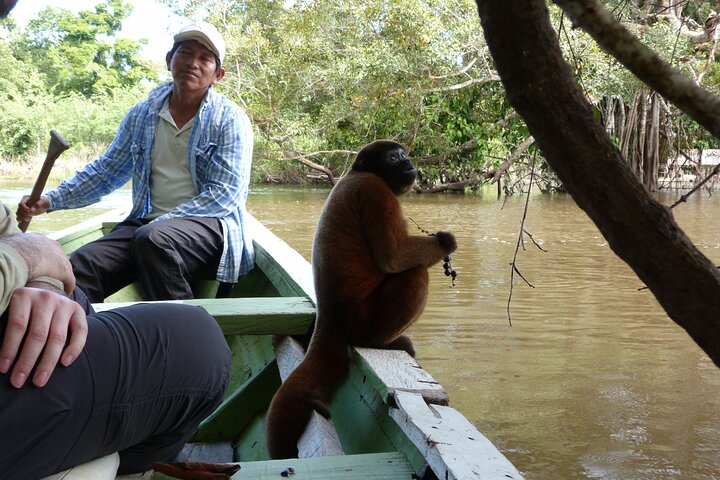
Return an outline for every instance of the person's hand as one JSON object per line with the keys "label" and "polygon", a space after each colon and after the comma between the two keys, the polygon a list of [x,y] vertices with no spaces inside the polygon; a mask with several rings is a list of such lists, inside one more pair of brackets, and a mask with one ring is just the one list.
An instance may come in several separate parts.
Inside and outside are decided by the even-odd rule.
{"label": "person's hand", "polygon": [[[14,291],[7,311],[8,316],[4,339],[0,351],[0,373],[5,374],[12,368],[10,383],[17,388],[21,388],[29,377],[33,368],[37,364],[31,383],[38,387],[44,387],[59,362],[64,366],[70,366],[80,354],[85,345],[88,332],[87,318],[84,311],[79,304],[60,294],[49,290],[22,286]],[[70,339],[68,346],[64,347],[69,333]]]}
{"label": "person's hand", "polygon": [[12,246],[24,259],[28,267],[28,282],[38,277],[45,276],[53,278],[62,282],[66,293],[70,295],[75,285],[75,280],[70,263],[58,242],[38,233],[23,233],[0,237],[0,242]]}
{"label": "person's hand", "polygon": [[33,216],[45,213],[50,207],[50,200],[46,197],[42,196],[32,205],[27,204],[30,198],[29,194],[22,197],[18,205],[16,212],[16,218],[19,223],[32,221],[31,220]]}

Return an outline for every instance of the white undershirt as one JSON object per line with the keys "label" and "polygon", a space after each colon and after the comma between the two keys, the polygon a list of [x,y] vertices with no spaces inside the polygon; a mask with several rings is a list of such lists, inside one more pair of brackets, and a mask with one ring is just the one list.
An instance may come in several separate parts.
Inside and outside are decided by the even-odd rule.
{"label": "white undershirt", "polygon": [[198,195],[189,170],[188,153],[189,140],[195,116],[179,130],[168,108],[168,100],[166,99],[160,112],[155,138],[151,154],[151,179],[150,177],[152,211],[145,218],[153,219],[170,211],[177,206]]}

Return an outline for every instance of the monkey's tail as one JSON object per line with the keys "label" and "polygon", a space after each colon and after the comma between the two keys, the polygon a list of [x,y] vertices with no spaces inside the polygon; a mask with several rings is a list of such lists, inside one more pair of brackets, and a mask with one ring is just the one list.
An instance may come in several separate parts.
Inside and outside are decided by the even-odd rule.
{"label": "monkey's tail", "polygon": [[327,342],[312,341],[304,359],[288,377],[275,394],[272,400],[266,416],[266,445],[270,458],[276,459],[285,458],[297,458],[298,454],[297,443],[305,429],[314,411],[330,419],[329,405],[333,395],[346,376],[349,362],[347,340],[343,337]]}

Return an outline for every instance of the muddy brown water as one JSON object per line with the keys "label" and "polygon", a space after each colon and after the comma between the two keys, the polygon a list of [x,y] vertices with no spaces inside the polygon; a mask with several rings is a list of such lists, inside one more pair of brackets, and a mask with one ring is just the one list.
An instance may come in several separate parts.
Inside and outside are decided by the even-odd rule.
{"label": "muddy brown water", "polygon": [[[490,193],[482,195],[407,195],[402,199],[407,215],[426,231],[445,229],[455,232],[460,246],[451,263],[459,275],[454,288],[439,264],[431,269],[431,294],[423,317],[409,330],[418,351],[418,361],[448,390],[451,406],[459,410],[515,464],[527,479],[720,479],[720,372],[684,331],[671,321],[632,271],[611,252],[604,238],[568,195],[531,196],[525,227],[542,251],[527,237],[517,256],[518,270],[534,289],[516,275],[509,305],[511,263],[515,252],[526,197],[499,200]],[[315,224],[327,193],[327,189],[255,188],[248,203],[250,211],[274,232],[309,259]],[[720,196],[703,193],[674,209],[676,220],[705,255],[720,265]],[[128,191],[107,198],[98,208],[47,216],[33,221],[31,231],[55,231],[127,201]],[[0,199],[14,203],[31,185],[2,185]],[[668,205],[680,194],[662,194],[659,199]]]}

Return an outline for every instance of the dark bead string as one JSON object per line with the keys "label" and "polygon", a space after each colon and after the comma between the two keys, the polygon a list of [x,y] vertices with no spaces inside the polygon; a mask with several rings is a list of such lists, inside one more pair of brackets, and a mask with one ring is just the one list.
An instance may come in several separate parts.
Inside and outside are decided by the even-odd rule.
{"label": "dark bead string", "polygon": [[451,258],[448,254],[443,260],[444,261],[443,265],[444,271],[445,276],[451,276],[451,286],[455,287],[455,280],[458,274],[452,267],[451,262]]}
{"label": "dark bead string", "polygon": [[[451,277],[451,286],[455,288],[455,281],[458,275],[456,271],[452,267],[451,262],[452,258],[448,255],[444,257],[443,261],[444,275]],[[430,236],[435,236],[435,234],[428,231],[420,227],[412,218],[408,217],[411,222],[422,232]]]}

